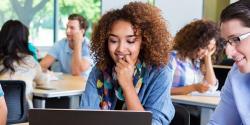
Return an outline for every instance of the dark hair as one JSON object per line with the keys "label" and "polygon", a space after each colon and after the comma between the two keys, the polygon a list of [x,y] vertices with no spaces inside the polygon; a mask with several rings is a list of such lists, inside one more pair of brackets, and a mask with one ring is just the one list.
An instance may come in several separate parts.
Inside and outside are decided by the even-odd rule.
{"label": "dark hair", "polygon": [[214,22],[207,20],[197,20],[188,24],[181,29],[176,35],[174,40],[175,42],[174,49],[177,50],[181,58],[181,59],[185,59],[187,57],[193,59],[193,55],[201,48],[203,48],[207,47],[212,39],[215,38],[216,41],[218,41],[220,37],[219,36],[219,30],[218,26]]}
{"label": "dark hair", "polygon": [[19,63],[25,56],[23,55],[32,55],[32,53],[28,48],[28,40],[29,32],[27,27],[19,21],[17,20],[8,20],[2,27],[1,31],[0,32],[0,65],[3,65],[4,67],[4,68],[0,70],[0,74],[2,74],[8,71],[9,70],[11,70],[11,72],[15,72],[15,70],[13,64],[15,61]]}
{"label": "dark hair", "polygon": [[242,0],[238,1],[228,6],[223,10],[221,14],[220,19],[221,22],[225,22],[232,19],[239,19],[241,21],[243,26],[250,27],[250,0]]}
{"label": "dark hair", "polygon": [[126,21],[132,24],[135,34],[140,34],[142,38],[141,51],[140,49],[139,58],[141,59],[148,65],[154,65],[158,66],[167,64],[168,58],[168,53],[172,46],[172,38],[166,27],[165,21],[161,15],[159,9],[151,5],[140,2],[131,2],[126,5],[121,9],[112,10],[103,15],[99,21],[97,25],[95,25],[91,38],[92,43],[91,44],[91,49],[95,59],[97,63],[97,67],[101,69],[105,68],[107,66],[112,66],[114,62],[111,58],[108,49],[108,40],[109,34],[113,24],[117,21],[122,20]]}
{"label": "dark hair", "polygon": [[78,20],[78,21],[80,25],[81,30],[82,29],[85,29],[85,31],[88,27],[88,23],[84,17],[78,14],[74,14],[76,13],[69,15],[68,20]]}

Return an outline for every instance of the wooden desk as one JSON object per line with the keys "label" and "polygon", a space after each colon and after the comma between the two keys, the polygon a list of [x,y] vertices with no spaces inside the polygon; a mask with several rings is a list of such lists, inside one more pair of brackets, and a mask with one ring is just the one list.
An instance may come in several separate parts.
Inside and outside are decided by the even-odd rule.
{"label": "wooden desk", "polygon": [[210,116],[216,107],[219,103],[220,99],[219,97],[215,97],[201,96],[182,95],[173,95],[175,96],[171,96],[173,102],[176,103],[190,105],[194,106],[201,107],[201,118],[200,125],[206,125],[208,122],[210,118]]}
{"label": "wooden desk", "polygon": [[86,83],[86,79],[82,77],[78,76],[64,75],[62,75],[60,80],[52,81],[47,85],[44,85],[44,86],[49,88],[53,88],[53,90],[35,89],[34,88],[33,95],[40,98],[38,99],[34,99],[34,106],[38,108],[45,108],[45,99],[48,98],[58,97],[67,96],[72,96],[81,95],[85,88]]}
{"label": "wooden desk", "polygon": [[11,125],[29,125],[28,121],[27,123],[23,123],[13,124]]}
{"label": "wooden desk", "polygon": [[220,65],[213,65],[213,68],[218,68],[227,69],[231,69],[232,66]]}

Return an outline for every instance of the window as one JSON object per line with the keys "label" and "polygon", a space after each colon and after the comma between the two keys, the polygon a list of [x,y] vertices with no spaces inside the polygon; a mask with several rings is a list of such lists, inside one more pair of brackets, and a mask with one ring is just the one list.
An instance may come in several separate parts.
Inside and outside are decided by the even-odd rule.
{"label": "window", "polygon": [[[89,24],[89,28],[87,31],[87,36],[89,37],[93,23],[97,21],[100,17],[100,13],[101,1],[99,0],[2,0],[0,6],[0,26],[2,26],[6,21],[10,19],[14,19],[22,21],[25,25],[29,27],[30,35],[29,41],[38,47],[48,47],[53,46],[54,42],[54,32],[55,32],[58,37],[58,40],[65,37],[65,29],[68,15],[72,13],[78,13],[84,16],[88,20]],[[54,10],[57,10],[55,4],[58,3],[59,11],[57,15],[58,23],[54,24]],[[54,31],[54,27],[58,24],[58,31]]]}
{"label": "window", "polygon": [[73,13],[77,13],[83,16],[88,21],[89,27],[87,30],[86,35],[88,37],[90,37],[91,32],[93,23],[94,23],[100,18],[101,14],[101,0],[60,0],[59,3],[59,18],[60,24],[59,22],[58,40],[59,40],[65,37],[66,24],[68,20],[68,16]]}
{"label": "window", "polygon": [[3,0],[1,1],[0,10],[0,24],[1,26],[8,20],[12,19],[19,20],[23,23],[28,27],[29,27],[30,35],[30,42],[37,46],[49,46],[53,45],[53,16],[53,1],[45,0]]}

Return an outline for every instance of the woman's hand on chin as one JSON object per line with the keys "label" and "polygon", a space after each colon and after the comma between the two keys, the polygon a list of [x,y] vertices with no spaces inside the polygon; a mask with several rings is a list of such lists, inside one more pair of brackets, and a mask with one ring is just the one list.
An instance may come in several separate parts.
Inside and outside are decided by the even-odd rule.
{"label": "woman's hand on chin", "polygon": [[133,87],[133,76],[135,68],[135,67],[132,61],[131,60],[130,56],[127,55],[125,58],[126,59],[120,59],[116,64],[115,70],[116,72],[118,82],[122,89]]}

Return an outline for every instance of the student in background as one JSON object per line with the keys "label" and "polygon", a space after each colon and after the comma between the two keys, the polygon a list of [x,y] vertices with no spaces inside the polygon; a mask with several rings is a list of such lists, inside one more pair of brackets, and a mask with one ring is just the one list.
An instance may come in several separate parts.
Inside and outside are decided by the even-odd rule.
{"label": "student in background", "polygon": [[1,111],[0,116],[0,125],[5,125],[6,124],[7,116],[7,108],[4,97],[3,95],[4,95],[3,91],[1,87],[1,84],[0,87],[0,113]]}
{"label": "student in background", "polygon": [[250,51],[249,47],[250,47],[250,0],[241,0],[232,4],[227,7],[222,11],[220,19],[221,21],[220,25],[222,37],[225,39],[225,47],[228,55],[232,57],[235,62],[228,75],[225,83],[222,89],[221,94],[221,99],[219,104],[216,108],[213,115],[212,115],[208,125],[250,125],[250,102],[249,98],[250,94]]}
{"label": "student in background", "polygon": [[87,21],[81,15],[77,14],[71,14],[68,18],[68,20],[66,32],[67,38],[61,40],[54,45],[48,53],[41,61],[40,63],[44,72],[45,71],[57,60],[58,61],[56,69],[61,72],[74,75],[78,75],[84,76],[87,78],[91,69],[92,59],[91,61],[90,54],[89,45],[89,41],[87,37],[84,37],[87,29]]}
{"label": "student in background", "polygon": [[167,64],[168,58],[168,54],[172,44],[170,34],[166,28],[165,20],[163,18],[160,14],[160,10],[153,6],[152,5],[139,2],[132,2],[119,9],[110,11],[103,15],[94,29],[92,37],[91,49],[97,62],[96,66],[92,70],[84,92],[82,95],[81,108],[90,109],[115,110],[122,110],[151,111],[153,115],[152,121],[153,125],[168,125],[173,117],[174,113],[174,108],[170,96],[170,89],[172,81],[173,71]]}
{"label": "student in background", "polygon": [[10,20],[3,24],[0,34],[0,80],[21,80],[25,81],[26,85],[26,97],[29,104],[30,109],[31,108],[33,107],[32,102],[32,93],[33,87],[34,87],[38,84],[45,84],[47,83],[47,79],[46,77],[43,73],[39,64],[32,56],[32,52],[29,50],[28,45],[28,37],[29,35],[28,28],[19,21],[17,20]]}
{"label": "student in background", "polygon": [[197,20],[188,24],[181,29],[176,35],[174,40],[175,44],[173,48],[175,50],[171,52],[171,58],[173,59],[171,63],[172,66],[175,67],[174,77],[171,90],[171,94],[173,95],[188,94],[195,91],[203,93],[210,89],[217,90],[218,83],[213,69],[212,62],[212,56],[216,50],[216,43],[219,39],[219,30],[214,22],[206,20]]}

